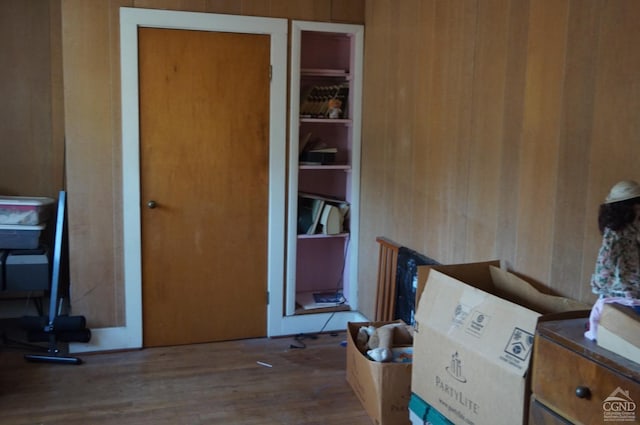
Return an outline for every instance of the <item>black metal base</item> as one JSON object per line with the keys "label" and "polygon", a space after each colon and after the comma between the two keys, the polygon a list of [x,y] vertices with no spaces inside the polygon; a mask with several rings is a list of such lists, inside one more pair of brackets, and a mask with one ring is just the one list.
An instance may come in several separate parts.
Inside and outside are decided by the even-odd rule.
{"label": "black metal base", "polygon": [[90,341],[91,337],[90,329],[86,328],[87,329],[81,329],[70,331],[56,331],[53,333],[42,331],[29,331],[27,334],[27,338],[29,342],[45,342],[50,341],[52,336],[54,337],[56,342],[80,342],[85,343]]}
{"label": "black metal base", "polygon": [[31,354],[24,355],[25,360],[32,362],[43,363],[53,363],[64,364],[77,365],[82,364],[82,360],[80,358],[68,356],[45,355]]}

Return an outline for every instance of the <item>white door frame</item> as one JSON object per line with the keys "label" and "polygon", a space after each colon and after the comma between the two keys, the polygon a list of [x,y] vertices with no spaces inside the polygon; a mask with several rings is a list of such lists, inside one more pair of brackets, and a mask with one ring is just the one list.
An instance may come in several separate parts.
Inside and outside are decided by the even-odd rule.
{"label": "white door frame", "polygon": [[285,220],[286,117],[287,19],[281,19],[132,8],[120,8],[120,38],[122,113],[122,194],[123,220],[125,325],[121,327],[103,328],[92,330],[92,340],[86,344],[71,344],[72,352],[110,350],[142,347],[142,281],[139,143],[138,28],[145,27],[213,31],[270,35],[272,75],[270,94],[269,177],[268,236],[268,290],[270,294],[270,302],[267,309],[267,332],[270,337],[280,333],[283,307]]}

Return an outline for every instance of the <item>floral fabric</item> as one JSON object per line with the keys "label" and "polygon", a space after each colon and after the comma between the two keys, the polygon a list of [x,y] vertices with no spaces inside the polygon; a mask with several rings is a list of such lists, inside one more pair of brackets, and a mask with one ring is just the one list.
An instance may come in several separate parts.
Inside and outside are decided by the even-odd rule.
{"label": "floral fabric", "polygon": [[595,269],[591,282],[592,291],[602,297],[623,297],[640,299],[640,233],[638,225],[635,223],[618,232],[605,227],[602,244],[599,251]]}

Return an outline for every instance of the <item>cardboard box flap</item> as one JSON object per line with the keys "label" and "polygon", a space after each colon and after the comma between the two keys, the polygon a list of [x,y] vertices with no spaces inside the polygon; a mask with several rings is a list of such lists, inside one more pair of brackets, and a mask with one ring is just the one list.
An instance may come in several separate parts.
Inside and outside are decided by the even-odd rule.
{"label": "cardboard box flap", "polygon": [[495,260],[490,261],[466,264],[440,265],[424,265],[418,266],[418,270],[417,274],[418,280],[416,291],[416,311],[427,281],[429,273],[432,269],[437,270],[450,276],[462,281],[467,282],[473,281],[475,286],[488,292],[493,289],[493,282],[489,270],[489,266],[500,266],[500,261]]}
{"label": "cardboard box flap", "polygon": [[[416,332],[423,333],[426,326],[431,333],[441,334],[458,347],[484,359],[484,361],[515,375],[525,376],[529,366],[535,329],[539,313],[491,294],[485,291],[466,284],[433,268],[429,274],[428,282],[421,297],[416,317]],[[489,275],[488,269],[485,265],[486,274]]]}
{"label": "cardboard box flap", "polygon": [[490,267],[500,267],[500,260],[490,260],[492,261],[463,264],[440,265],[430,266],[431,269],[436,270],[462,282],[470,283],[477,288],[490,293],[494,288],[493,279],[490,271]]}
{"label": "cardboard box flap", "polygon": [[542,293],[532,286],[529,282],[506,270],[491,265],[489,268],[496,294],[504,298],[542,314],[557,313],[569,311],[588,310],[592,307],[588,305],[568,298],[546,294]]}

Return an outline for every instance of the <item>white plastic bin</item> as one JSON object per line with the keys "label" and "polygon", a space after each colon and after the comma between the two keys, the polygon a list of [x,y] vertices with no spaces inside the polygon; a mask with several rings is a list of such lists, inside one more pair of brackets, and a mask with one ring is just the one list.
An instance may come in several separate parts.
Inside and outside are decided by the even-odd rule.
{"label": "white plastic bin", "polygon": [[48,220],[53,211],[54,199],[45,197],[0,196],[0,225],[38,225]]}
{"label": "white plastic bin", "polygon": [[0,225],[0,249],[36,249],[39,244],[40,234],[45,227],[44,223],[39,225]]}

